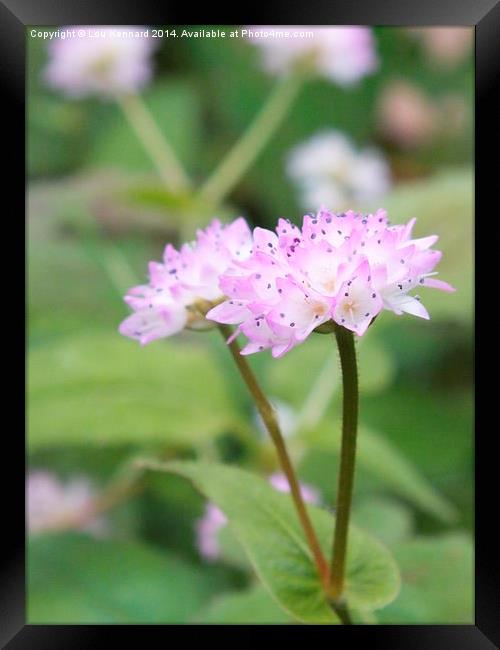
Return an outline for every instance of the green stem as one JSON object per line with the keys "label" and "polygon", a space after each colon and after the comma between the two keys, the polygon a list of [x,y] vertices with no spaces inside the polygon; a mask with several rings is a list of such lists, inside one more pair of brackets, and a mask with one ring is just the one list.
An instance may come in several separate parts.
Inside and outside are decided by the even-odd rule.
{"label": "green stem", "polygon": [[342,624],[347,625],[353,625],[352,621],[346,602],[331,601],[330,605],[335,612],[339,618]]}
{"label": "green stem", "polygon": [[200,189],[200,197],[215,205],[220,203],[236,184],[260,153],[270,138],[283,120],[302,85],[304,77],[304,72],[296,71],[278,82],[267,101],[241,138],[223,159],[223,160],[213,173]]}
{"label": "green stem", "polygon": [[[254,374],[243,355],[241,355],[238,343],[233,339],[229,346],[233,358],[255,402],[257,408],[275,446],[281,467],[289,483],[291,494],[298,516],[316,565],[321,581],[326,591],[328,587],[329,577],[329,569],[328,564],[323,554],[303,500],[299,484],[294,471],[274,410],[261,389]],[[218,325],[219,330],[226,341],[232,334],[232,329],[225,325]]]}
{"label": "green stem", "polygon": [[125,116],[153,162],[166,187],[170,190],[182,190],[190,187],[190,181],[182,166],[178,160],[173,150],[161,132],[141,98],[136,93],[121,97],[117,100]]}
{"label": "green stem", "polygon": [[344,589],[349,521],[352,498],[355,467],[358,409],[358,380],[354,336],[352,332],[343,327],[335,326],[335,334],[340,356],[343,386],[343,413],[340,469],[338,481],[332,563],[330,575],[330,584],[329,595],[335,603],[342,604],[342,595]]}

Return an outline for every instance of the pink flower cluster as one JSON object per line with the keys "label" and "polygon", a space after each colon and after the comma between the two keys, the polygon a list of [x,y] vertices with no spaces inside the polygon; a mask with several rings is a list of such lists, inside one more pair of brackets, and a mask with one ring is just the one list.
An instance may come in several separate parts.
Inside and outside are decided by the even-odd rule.
{"label": "pink flower cluster", "polygon": [[383,208],[372,214],[359,214],[351,211],[335,214],[322,208],[315,216],[305,215],[302,229],[281,218],[275,232],[257,227],[253,233],[253,252],[246,260],[234,262],[220,277],[220,289],[229,299],[207,312],[207,318],[222,323],[239,325],[234,334],[241,332],[249,339],[242,354],[249,354],[271,348],[273,357],[279,357],[306,339],[315,328],[331,320],[361,336],[383,308],[400,315],[404,312],[428,319],[430,315],[417,297],[409,293],[420,285],[453,292],[451,285],[433,278],[433,270],[441,257],[441,252],[431,249],[438,236],[411,239],[415,218],[404,225],[390,226]]}
{"label": "pink flower cluster", "polygon": [[[218,535],[219,531],[227,524],[227,518],[223,512],[212,502],[208,502],[203,517],[197,521],[196,528],[197,544],[201,555],[209,561],[214,561],[218,559],[220,554]],[[278,491],[285,493],[290,493],[288,481],[283,473],[278,472],[271,475],[268,480],[271,485]],[[318,505],[321,500],[319,492],[313,487],[306,484],[300,484],[301,492],[303,498],[305,502]]]}
{"label": "pink flower cluster", "polygon": [[204,321],[196,307],[198,300],[215,301],[223,297],[219,285],[220,276],[234,261],[247,259],[251,252],[252,239],[250,230],[244,218],[240,218],[225,226],[215,219],[205,230],[199,230],[195,242],[184,244],[178,252],[170,243],[165,247],[163,263],[149,262],[149,283],[131,288],[124,300],[135,312],[122,322],[119,329],[121,334],[136,339],[143,345],[156,339],[172,335],[180,331],[186,326],[195,327]]}

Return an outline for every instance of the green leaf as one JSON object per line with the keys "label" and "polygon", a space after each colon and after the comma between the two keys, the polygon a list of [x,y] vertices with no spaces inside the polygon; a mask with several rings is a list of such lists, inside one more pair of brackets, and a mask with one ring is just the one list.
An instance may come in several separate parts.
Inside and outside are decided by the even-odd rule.
{"label": "green leaf", "polygon": [[386,609],[379,614],[380,623],[421,624],[473,624],[473,550],[470,538],[464,534],[456,533],[434,538],[420,538],[398,545],[392,550],[401,567],[402,575],[402,588],[399,597]]}
{"label": "green leaf", "polygon": [[114,331],[74,336],[40,346],[29,354],[29,443],[32,450],[44,446],[85,444],[104,445],[151,442],[187,446],[206,440],[218,433],[238,427],[238,416],[227,394],[224,378],[206,348],[193,344],[187,345],[178,340],[174,343],[162,341],[143,348]]}
{"label": "green leaf", "polygon": [[[408,460],[384,437],[378,433],[361,426],[358,434],[357,458],[360,465],[378,480],[380,484],[406,499],[428,513],[440,519],[448,522],[456,519],[457,514],[454,507],[423,477],[412,463]],[[327,428],[323,426],[310,434],[307,439],[318,449],[338,452],[340,448],[340,426]]]}
{"label": "green leaf", "polygon": [[218,531],[217,536],[220,552],[221,560],[228,564],[233,565],[246,570],[251,569],[251,565],[244,549],[235,534],[231,526],[224,526]]}
{"label": "green leaf", "polygon": [[[144,465],[150,468],[179,474],[191,480],[199,490],[223,510],[236,536],[246,551],[259,577],[264,585],[285,610],[299,621],[311,623],[337,623],[338,619],[326,601],[314,563],[289,495],[279,493],[263,479],[236,468],[222,465],[188,462],[159,463],[144,461]],[[377,541],[352,526],[350,530],[345,597],[353,609],[365,610],[383,607],[394,599],[399,589],[399,576],[397,567],[387,550]],[[309,511],[325,555],[329,557],[332,541],[334,518],[330,513],[309,505]]]}
{"label": "green leaf", "polygon": [[197,622],[201,623],[224,624],[260,624],[293,623],[293,619],[279,607],[263,586],[257,584],[247,591],[228,594],[218,598],[197,618]]}
{"label": "green leaf", "polygon": [[142,544],[107,540],[96,540],[80,534],[38,535],[30,539],[28,549],[28,619],[30,624],[59,623],[90,624],[95,623],[187,623],[214,592],[209,579],[203,577],[198,568],[187,564],[178,558]]}
{"label": "green leaf", "polygon": [[402,504],[394,500],[383,497],[366,497],[354,506],[352,516],[355,523],[363,527],[363,529],[372,534],[386,545],[391,546],[410,536],[413,528],[412,514],[408,508]]}

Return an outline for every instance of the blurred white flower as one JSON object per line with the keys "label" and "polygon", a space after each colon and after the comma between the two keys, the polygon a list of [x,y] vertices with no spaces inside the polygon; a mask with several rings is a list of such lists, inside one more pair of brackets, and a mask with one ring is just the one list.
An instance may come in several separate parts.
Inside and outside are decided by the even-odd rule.
{"label": "blurred white flower", "polygon": [[106,97],[113,97],[138,91],[150,80],[152,73],[151,55],[155,45],[154,39],[150,38],[145,28],[128,26],[123,27],[117,26],[79,26],[61,28],[60,32],[74,36],[56,39],[49,44],[49,61],[43,75],[49,85],[64,92],[69,97],[77,98],[94,94]]}
{"label": "blurred white flower", "polygon": [[273,74],[289,73],[297,64],[308,64],[315,73],[341,85],[351,85],[377,68],[378,64],[372,30],[365,27],[350,26],[332,27],[292,26],[278,25],[280,26],[248,26],[242,33],[262,51],[264,67]]}
{"label": "blurred white flower", "polygon": [[389,165],[381,153],[371,147],[358,152],[345,135],[332,129],[318,133],[306,142],[294,148],[289,155],[287,165],[287,172],[300,189],[303,205],[307,210],[315,209],[322,204],[332,206],[333,211],[380,197],[390,188],[391,182]]}
{"label": "blurred white flower", "polygon": [[88,480],[82,477],[76,477],[64,484],[54,475],[45,471],[35,471],[28,475],[26,486],[27,514],[28,529],[30,533],[37,533],[45,531],[69,528],[84,530],[98,536],[105,532],[106,526],[103,519],[92,516],[92,505],[95,494]]}

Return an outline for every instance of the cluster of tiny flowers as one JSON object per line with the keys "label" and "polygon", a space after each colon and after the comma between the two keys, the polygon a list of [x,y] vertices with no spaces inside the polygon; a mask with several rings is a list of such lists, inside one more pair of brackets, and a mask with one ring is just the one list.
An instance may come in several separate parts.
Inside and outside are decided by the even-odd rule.
{"label": "cluster of tiny flowers", "polygon": [[344,134],[333,130],[318,133],[306,142],[294,148],[289,155],[287,166],[287,172],[300,189],[303,206],[307,209],[323,204],[336,206],[340,209],[353,204],[365,202],[381,196],[389,189],[391,184],[389,167],[382,154],[371,147],[358,152]]}
{"label": "cluster of tiny flowers", "polygon": [[156,339],[170,336],[180,331],[187,326],[195,328],[206,323],[197,306],[200,301],[214,302],[222,298],[219,282],[221,274],[235,261],[247,259],[251,253],[252,241],[251,232],[244,218],[240,218],[223,227],[218,220],[214,220],[206,229],[198,231],[196,241],[183,245],[178,252],[170,243],[165,247],[163,263],[149,262],[149,283],[131,288],[124,300],[135,312],[122,322],[119,329],[121,334],[136,339],[143,345]]}
{"label": "cluster of tiny flowers", "polygon": [[289,26],[261,26],[249,27],[249,40],[261,49],[265,68],[273,74],[289,73],[297,64],[307,63],[316,74],[344,86],[352,84],[374,71],[378,64],[372,32],[368,27],[323,27],[317,28]]}
{"label": "cluster of tiny flowers", "polygon": [[104,519],[88,517],[95,495],[94,491],[88,480],[82,477],[76,477],[64,484],[56,476],[49,472],[39,470],[29,474],[26,482],[27,520],[28,529],[30,533],[37,533],[58,529],[62,527],[81,529],[98,536],[107,531]]}
{"label": "cluster of tiny flowers", "polygon": [[129,30],[133,33],[141,28],[100,27],[86,27],[79,26],[62,28],[61,31],[75,32],[80,35],[73,38],[56,39],[49,45],[49,61],[44,73],[45,79],[50,86],[65,93],[68,97],[77,98],[95,94],[106,97],[112,97],[137,92],[150,81],[152,74],[151,58],[154,47],[154,40],[146,36],[126,35]]}
{"label": "cluster of tiny flowers", "polygon": [[417,297],[409,293],[420,285],[453,292],[451,285],[432,277],[442,253],[431,249],[438,236],[410,239],[415,218],[405,225],[390,226],[383,208],[372,214],[360,214],[350,211],[334,214],[322,208],[315,216],[305,215],[302,229],[281,218],[275,232],[257,227],[253,234],[253,252],[247,260],[235,263],[221,277],[219,286],[228,299],[207,312],[207,318],[222,323],[238,325],[234,334],[243,333],[249,340],[241,353],[249,354],[271,348],[273,357],[279,357],[306,339],[315,328],[331,320],[361,336],[383,308],[400,315],[404,312],[428,319],[430,315]]}
{"label": "cluster of tiny flowers", "polygon": [[[208,561],[216,561],[220,556],[220,547],[218,537],[219,532],[227,523],[227,519],[223,512],[212,502],[208,502],[206,506],[204,516],[196,523],[196,536],[198,548],[201,555]],[[300,484],[301,493],[304,500],[306,502],[318,505],[321,501],[319,493],[314,487],[304,484]],[[269,477],[270,484],[277,490],[284,493],[290,493],[289,484],[284,474],[280,473],[275,473]]]}

